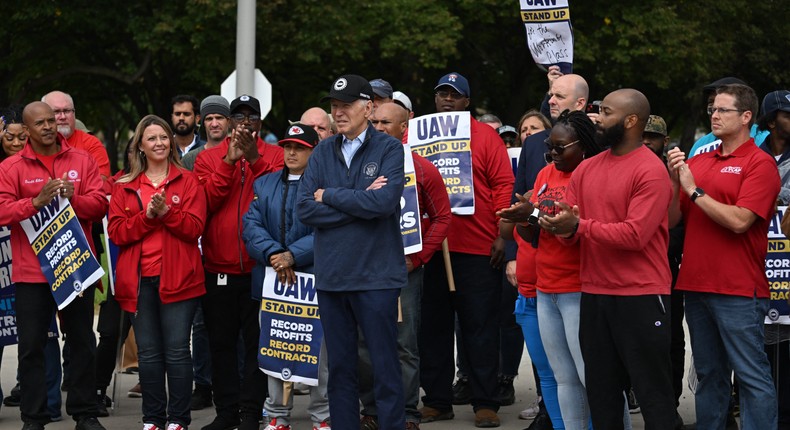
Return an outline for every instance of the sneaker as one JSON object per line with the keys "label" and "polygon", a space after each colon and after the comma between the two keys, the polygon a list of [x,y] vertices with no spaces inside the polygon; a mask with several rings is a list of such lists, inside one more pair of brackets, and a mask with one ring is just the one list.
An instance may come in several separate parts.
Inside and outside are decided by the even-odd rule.
{"label": "sneaker", "polygon": [[538,414],[540,410],[540,402],[542,401],[542,397],[538,396],[526,409],[522,410],[519,414],[519,419],[528,420],[536,419],[535,418]]}
{"label": "sneaker", "polygon": [[144,423],[143,430],[163,430],[155,424],[149,423]]}
{"label": "sneaker", "polygon": [[291,430],[291,426],[289,425],[282,424],[278,425],[277,423],[277,419],[275,418],[274,417],[264,429],[265,430]]}
{"label": "sneaker", "polygon": [[640,412],[641,410],[638,402],[636,398],[632,387],[631,389],[629,389],[627,397],[629,413],[632,414],[636,414]]}
{"label": "sneaker", "polygon": [[465,378],[460,378],[454,383],[452,388],[453,394],[453,399],[452,403],[455,405],[462,405],[471,403],[472,393],[472,389],[469,383],[468,378],[464,377]]}
{"label": "sneaker", "polygon": [[100,417],[109,417],[109,412],[107,408],[111,406],[112,402],[110,398],[100,391],[97,391],[97,411],[98,409],[97,416]]}
{"label": "sneaker", "polygon": [[360,420],[360,430],[378,430],[379,426],[378,427],[377,417],[368,415],[363,415]]}
{"label": "sneaker", "polygon": [[22,430],[45,430],[45,429],[44,425],[36,422],[25,422],[23,425]]}
{"label": "sneaker", "polygon": [[257,414],[242,414],[239,426],[238,425],[238,430],[259,430],[260,423],[259,422],[259,418]]}
{"label": "sneaker", "polygon": [[62,414],[58,413],[57,415],[54,415],[50,417],[50,421],[53,422],[59,422],[63,420],[63,418]]}
{"label": "sneaker", "polygon": [[331,430],[331,426],[330,425],[327,421],[322,421],[317,428],[314,424],[313,429],[314,430]]}
{"label": "sneaker", "polygon": [[96,417],[86,417],[78,420],[74,430],[107,430],[104,426],[100,424]]}
{"label": "sneaker", "polygon": [[141,398],[142,396],[142,390],[139,381],[136,385],[131,388],[128,392],[128,397],[133,398]]}
{"label": "sneaker", "polygon": [[213,405],[213,400],[211,386],[205,385],[196,384],[191,398],[190,409],[194,411],[196,410],[200,410],[214,406]]}
{"label": "sneaker", "polygon": [[500,420],[497,414],[494,410],[490,409],[478,409],[475,414],[475,427],[482,428],[491,428],[500,426]]}
{"label": "sneaker", "polygon": [[415,422],[407,421],[405,427],[406,430],[420,430],[419,424]]}
{"label": "sneaker", "polygon": [[508,406],[514,404],[515,400],[514,376],[500,375],[498,387],[497,398],[501,406]]}
{"label": "sneaker", "polygon": [[421,417],[421,423],[426,423],[445,420],[450,420],[454,418],[454,414],[452,410],[448,411],[441,411],[437,409],[427,406],[420,409]]}
{"label": "sneaker", "polygon": [[185,427],[177,423],[170,423],[167,428],[167,430],[187,430],[187,427]]}
{"label": "sneaker", "polygon": [[[11,391],[10,395],[3,399],[3,405],[11,407],[18,407],[21,402],[21,391],[18,382]],[[30,424],[35,424],[34,422]]]}

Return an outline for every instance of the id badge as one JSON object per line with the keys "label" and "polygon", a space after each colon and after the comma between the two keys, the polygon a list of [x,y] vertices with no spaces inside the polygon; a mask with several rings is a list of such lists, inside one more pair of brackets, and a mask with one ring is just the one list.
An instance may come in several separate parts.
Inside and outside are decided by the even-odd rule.
{"label": "id badge", "polygon": [[227,275],[223,273],[221,273],[217,275],[217,285],[220,286],[226,286],[228,281]]}

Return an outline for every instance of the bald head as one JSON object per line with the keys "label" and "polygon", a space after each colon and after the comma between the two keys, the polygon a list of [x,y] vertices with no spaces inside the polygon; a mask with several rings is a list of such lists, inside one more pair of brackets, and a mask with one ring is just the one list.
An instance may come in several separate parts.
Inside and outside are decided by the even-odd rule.
{"label": "bald head", "polygon": [[639,91],[630,88],[616,90],[606,96],[605,100],[619,111],[625,115],[636,115],[637,119],[635,127],[642,131],[650,114],[650,107],[649,102],[645,95]]}
{"label": "bald head", "polygon": [[402,140],[407,127],[408,119],[409,114],[407,110],[401,106],[395,103],[384,103],[375,109],[370,119],[373,126],[379,131],[390,135],[400,140]]}
{"label": "bald head", "polygon": [[41,101],[47,104],[51,107],[55,114],[57,122],[58,131],[67,138],[70,138],[74,132],[76,127],[76,119],[74,103],[72,97],[67,93],[60,91],[53,91],[43,96]]}
{"label": "bald head", "polygon": [[311,126],[319,136],[319,139],[323,139],[332,135],[334,132],[331,127],[331,120],[329,114],[321,108],[317,107],[311,107],[302,114],[300,121],[303,124]]}
{"label": "bald head", "polygon": [[55,145],[57,140],[57,130],[55,116],[51,107],[45,103],[41,102],[32,102],[25,107],[23,111],[23,120],[24,128],[27,132],[31,144],[35,152],[40,153],[49,153],[49,148]]}
{"label": "bald head", "polygon": [[549,105],[551,118],[556,120],[564,110],[577,111],[582,110],[585,106],[588,98],[589,88],[585,79],[579,75],[575,74],[566,74],[558,78],[553,82],[550,93]]}

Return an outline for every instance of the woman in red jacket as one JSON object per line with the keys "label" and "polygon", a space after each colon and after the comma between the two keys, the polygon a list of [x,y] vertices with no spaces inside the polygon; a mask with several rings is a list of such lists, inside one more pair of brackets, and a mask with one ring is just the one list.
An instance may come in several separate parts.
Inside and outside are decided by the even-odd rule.
{"label": "woman in red jacket", "polygon": [[[196,178],[188,171],[181,167],[173,147],[173,132],[165,120],[150,114],[141,120],[131,143],[133,156],[130,171],[116,182],[111,199],[108,230],[111,238],[120,248],[116,274],[115,297],[123,310],[134,313],[133,326],[135,330],[143,395],[142,403],[144,430],[163,430],[168,422],[167,430],[185,430],[190,423],[190,401],[193,378],[189,341],[192,321],[199,297],[205,293],[204,276],[198,245],[198,238],[203,230],[206,213],[205,196]],[[170,393],[166,394],[165,375]]]}

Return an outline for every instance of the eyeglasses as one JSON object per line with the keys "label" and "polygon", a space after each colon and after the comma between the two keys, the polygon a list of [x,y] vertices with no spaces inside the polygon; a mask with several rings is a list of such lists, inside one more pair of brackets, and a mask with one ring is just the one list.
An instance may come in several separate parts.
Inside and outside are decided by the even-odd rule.
{"label": "eyeglasses", "polygon": [[721,115],[731,112],[744,112],[744,110],[740,109],[721,108],[721,107],[718,108],[710,106],[707,109],[707,114],[710,116],[717,112]]}
{"label": "eyeglasses", "polygon": [[436,92],[436,94],[439,98],[445,99],[449,97],[450,98],[454,100],[459,100],[465,97],[463,94],[454,91],[440,90]]}
{"label": "eyeglasses", "polygon": [[73,109],[65,109],[55,110],[53,111],[56,116],[61,115],[69,116],[75,113],[75,109],[71,108]]}
{"label": "eyeglasses", "polygon": [[245,118],[251,122],[255,122],[260,121],[261,117],[261,116],[257,114],[253,114],[247,115],[240,113],[235,113],[230,116],[231,119],[238,122],[245,120]]}
{"label": "eyeglasses", "polygon": [[574,141],[564,145],[553,145],[549,137],[543,142],[546,144],[548,152],[546,153],[551,153],[551,151],[555,151],[558,155],[562,155],[564,150],[577,143],[581,140]]}

